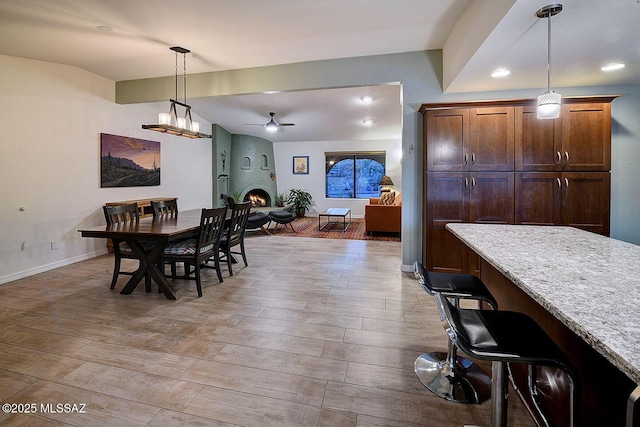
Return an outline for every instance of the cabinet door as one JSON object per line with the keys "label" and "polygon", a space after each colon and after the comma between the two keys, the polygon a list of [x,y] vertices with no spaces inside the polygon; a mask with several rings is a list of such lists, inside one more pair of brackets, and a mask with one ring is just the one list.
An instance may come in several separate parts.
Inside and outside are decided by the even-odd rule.
{"label": "cabinet door", "polygon": [[564,172],[562,176],[563,193],[562,198],[562,215],[564,224],[608,236],[610,231],[610,172]]}
{"label": "cabinet door", "polygon": [[563,171],[609,171],[611,167],[611,126],[610,103],[585,103],[583,104],[566,104],[562,106],[562,153],[564,166]]}
{"label": "cabinet door", "polygon": [[489,223],[510,224],[514,223],[514,172],[479,172],[470,174],[470,222],[481,223]]}
{"label": "cabinet door", "polygon": [[425,132],[427,149],[426,151],[427,171],[461,171],[468,170],[469,120],[469,113],[468,109],[446,109],[444,110],[432,110],[427,112],[426,119],[426,127]]}
{"label": "cabinet door", "polygon": [[476,171],[514,171],[514,107],[486,107],[484,108],[469,108],[470,134],[470,169]]}
{"label": "cabinet door", "polygon": [[562,189],[561,174],[554,172],[517,172],[515,175],[515,224],[542,225],[557,225],[562,224]]}
{"label": "cabinet door", "polygon": [[430,270],[434,271],[458,273],[466,273],[468,269],[468,248],[450,232],[445,227],[448,222],[469,222],[468,212],[469,178],[467,173],[453,172],[436,172],[427,174],[427,241],[425,246],[426,254],[426,267]]}
{"label": "cabinet door", "polygon": [[515,170],[520,171],[553,171],[562,169],[562,133],[561,118],[550,120],[537,119],[536,106],[520,106],[515,108]]}

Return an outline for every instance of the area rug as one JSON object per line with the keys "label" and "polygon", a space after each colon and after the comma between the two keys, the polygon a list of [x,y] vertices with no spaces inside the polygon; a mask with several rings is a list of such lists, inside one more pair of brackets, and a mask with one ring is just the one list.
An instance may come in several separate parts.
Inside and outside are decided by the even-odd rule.
{"label": "area rug", "polygon": [[[370,236],[366,235],[364,218],[352,218],[346,232],[334,230],[341,230],[343,226],[342,221],[330,224],[333,231],[318,231],[318,217],[305,217],[303,218],[296,218],[292,223],[295,232],[288,226],[278,225],[274,234],[275,223],[271,223],[269,230],[271,233],[279,236],[321,238],[338,239],[367,240],[391,241],[400,242],[400,235],[395,233],[375,233]],[[266,234],[261,231],[257,231],[250,234]],[[323,217],[322,224],[327,223]]]}

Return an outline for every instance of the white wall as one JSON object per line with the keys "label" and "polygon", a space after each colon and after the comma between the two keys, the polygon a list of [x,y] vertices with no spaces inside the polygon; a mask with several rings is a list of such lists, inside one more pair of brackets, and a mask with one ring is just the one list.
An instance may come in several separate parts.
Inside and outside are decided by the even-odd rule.
{"label": "white wall", "polygon": [[[351,209],[353,217],[364,217],[364,206],[368,203],[368,199],[325,199],[325,152],[374,151],[386,151],[386,171],[394,183],[394,191],[402,192],[402,172],[401,168],[402,140],[344,141],[281,142],[273,143],[278,192],[288,194],[289,189],[303,189],[312,195],[314,203],[307,215],[314,216],[330,207],[347,208]],[[309,156],[309,175],[293,175],[293,156]]]}
{"label": "white wall", "polygon": [[[153,104],[119,105],[114,103],[115,82],[73,67],[0,55],[0,184],[0,284],[6,282],[94,256],[105,251],[105,240],[81,238],[77,228],[104,224],[101,206],[108,201],[167,196],[178,196],[180,209],[198,208],[211,205],[211,139],[190,140],[140,129],[142,124],[157,122],[157,112],[166,109],[166,105]],[[100,132],[161,141],[161,185],[156,187],[100,188]],[[51,251],[51,241],[57,241],[59,249]],[[211,125],[198,118],[204,130]]]}

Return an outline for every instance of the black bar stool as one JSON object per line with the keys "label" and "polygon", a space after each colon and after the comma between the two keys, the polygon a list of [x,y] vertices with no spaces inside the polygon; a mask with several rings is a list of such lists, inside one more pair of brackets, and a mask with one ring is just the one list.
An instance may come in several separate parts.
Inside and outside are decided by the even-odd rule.
{"label": "black bar stool", "polygon": [[[414,364],[414,371],[424,386],[437,395],[447,400],[462,403],[480,403],[488,399],[491,395],[491,378],[484,370],[467,358],[457,355],[456,344],[449,340],[447,353],[441,352],[431,352],[425,353],[418,357]],[[460,299],[472,299],[489,304],[493,309],[497,311],[497,303],[482,281],[474,275],[430,272],[419,262],[414,261],[414,275],[423,289],[430,295],[441,293],[452,299],[457,307]]]}
{"label": "black bar stool", "polygon": [[[505,427],[507,422],[508,379],[507,372],[507,363],[517,363],[526,364],[533,368],[529,372],[535,371],[535,366],[549,366],[561,369],[568,375],[570,392],[569,399],[569,422],[571,426],[577,425],[575,418],[577,413],[576,406],[577,387],[574,370],[571,363],[557,346],[535,321],[525,314],[516,312],[462,309],[453,305],[444,294],[436,294],[436,302],[442,323],[450,339],[464,352],[478,359],[492,361],[492,413],[491,426],[496,427]],[[535,392],[535,376],[529,378],[531,387]],[[539,406],[535,408],[544,416]]]}

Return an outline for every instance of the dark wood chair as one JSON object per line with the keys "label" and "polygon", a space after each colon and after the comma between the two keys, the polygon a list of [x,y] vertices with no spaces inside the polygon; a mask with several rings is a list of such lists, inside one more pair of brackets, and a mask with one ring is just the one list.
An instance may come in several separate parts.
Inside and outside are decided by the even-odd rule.
{"label": "dark wood chair", "polygon": [[[197,288],[198,296],[202,296],[201,276],[200,272],[202,267],[215,269],[220,282],[223,282],[220,266],[220,248],[219,246],[224,228],[227,207],[221,208],[209,209],[202,209],[200,226],[196,237],[181,241],[168,246],[164,250],[162,261],[172,263],[181,262],[185,262],[185,275],[180,277],[184,279],[195,280]],[[214,267],[204,264],[212,258],[214,262]],[[194,269],[192,271],[190,265],[194,265]],[[194,277],[190,276],[194,273]]]}
{"label": "dark wood chair", "polygon": [[[137,203],[113,206],[103,206],[103,211],[107,225],[111,225],[124,223],[135,222],[139,221],[139,211]],[[114,269],[110,289],[114,289],[119,275],[133,275],[135,272],[121,271],[121,262],[122,258],[139,260],[128,245],[123,240],[113,240],[114,256]],[[145,287],[148,293],[151,289],[151,279],[149,275],[145,275]]]}
{"label": "dark wood chair", "polygon": [[[223,254],[221,260],[226,260],[230,276],[233,276],[232,263],[234,261],[233,254],[238,254],[242,256],[245,266],[248,266],[244,244],[244,237],[248,218],[250,214],[251,202],[247,201],[248,202],[236,203],[232,205],[230,217],[226,220],[225,231],[220,242],[220,250]],[[235,252],[231,249],[240,245],[240,252]]]}
{"label": "dark wood chair", "polygon": [[156,217],[166,215],[176,215],[178,212],[177,199],[172,199],[168,200],[162,200],[156,201],[152,200],[150,201],[153,212],[153,216]]}
{"label": "dark wood chair", "polygon": [[[150,201],[153,213],[153,217],[156,218],[172,216],[177,216],[178,214],[177,198],[172,199],[164,200],[152,200]],[[176,263],[173,262],[170,264],[171,268],[171,273],[172,277],[176,277],[177,271]],[[164,261],[160,267],[161,271],[165,272],[164,263]],[[185,265],[185,273],[188,271]]]}

